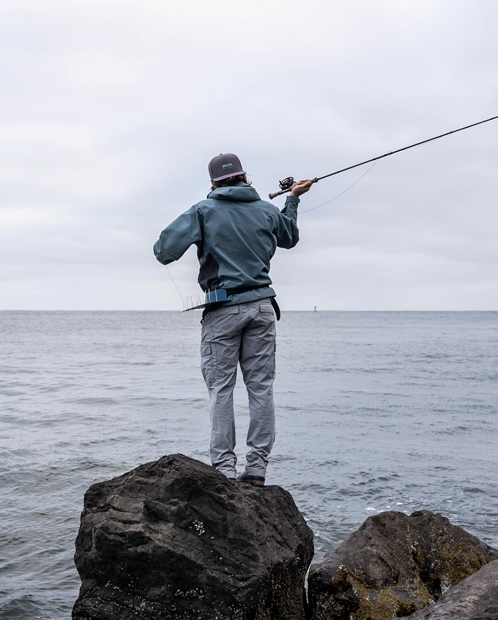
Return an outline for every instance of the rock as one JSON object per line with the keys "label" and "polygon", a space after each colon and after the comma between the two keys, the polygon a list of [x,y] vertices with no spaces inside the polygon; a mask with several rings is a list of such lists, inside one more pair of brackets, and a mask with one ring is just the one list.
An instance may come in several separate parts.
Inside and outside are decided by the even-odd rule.
{"label": "rock", "polygon": [[430,606],[409,616],[410,620],[498,620],[498,560],[487,564],[476,573],[466,579],[442,596],[435,605]]}
{"label": "rock", "polygon": [[73,620],[163,620],[167,619],[200,620],[305,620],[304,589],[305,575],[313,554],[313,536],[289,493],[277,486],[259,488],[231,481],[211,467],[182,455],[172,455],[142,466],[120,477],[91,486],[87,492],[76,544],[75,562],[82,581],[80,593],[73,610]]}
{"label": "rock", "polygon": [[335,551],[327,555],[322,562],[311,566],[308,584],[312,620],[381,620],[407,616],[438,600],[443,593],[477,571],[485,564],[497,558],[497,554],[483,542],[451,523],[443,516],[426,511],[418,511],[409,516],[399,512],[384,512],[370,518]]}

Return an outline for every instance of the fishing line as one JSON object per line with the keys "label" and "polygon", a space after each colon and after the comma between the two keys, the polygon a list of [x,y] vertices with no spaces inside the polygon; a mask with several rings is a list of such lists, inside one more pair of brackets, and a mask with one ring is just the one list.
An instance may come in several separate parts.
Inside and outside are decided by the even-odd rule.
{"label": "fishing line", "polygon": [[326,205],[339,198],[355,185],[375,166],[377,162],[374,162],[365,172],[348,187],[342,192],[326,202],[312,208],[303,211],[299,210],[299,214],[301,215],[305,213],[313,211]]}
{"label": "fishing line", "polygon": [[[208,293],[196,293],[183,297],[169,269],[168,265],[165,266],[167,270],[170,278],[177,291],[182,303],[183,311],[194,309],[205,305]],[[214,291],[215,297],[219,291]],[[226,292],[225,295],[226,298]]]}
{"label": "fishing line", "polygon": [[[181,293],[169,269],[169,265],[166,265],[167,272],[172,282],[175,287],[182,302],[183,308],[184,311],[198,305],[202,304],[204,295],[200,294],[189,295],[184,298]],[[338,195],[322,204],[305,211],[299,211],[299,215],[315,210],[332,202],[342,196],[361,180],[377,163],[376,160],[368,169],[349,186]]]}
{"label": "fishing line", "polygon": [[[328,201],[310,209],[300,212],[303,214],[318,209],[335,200],[341,196],[354,186],[358,182],[370,171],[378,160],[415,147],[470,128],[498,119],[498,115],[433,137],[378,156],[358,163],[311,180],[315,183],[321,180],[369,163],[373,162],[373,165],[352,184],[342,192]],[[270,199],[288,192],[292,189],[294,182],[293,177],[288,177],[279,183],[281,191],[269,195]],[[184,299],[169,270],[168,266],[166,266],[168,271],[169,276],[177,291],[184,307],[189,298],[195,296],[190,296]]]}
{"label": "fishing line", "polygon": [[[319,177],[312,179],[312,183],[316,183],[319,181],[352,169],[378,160],[427,143],[476,126],[498,119],[498,116],[494,116],[487,119],[459,128],[415,143],[358,163]],[[291,191],[294,181],[294,177],[288,177],[279,182],[281,191],[269,194],[269,198],[272,199],[287,192]]]}
{"label": "fishing line", "polygon": [[176,289],[179,295],[182,302],[182,306],[184,303],[184,299],[177,285],[172,276],[168,265],[166,265],[166,268],[170,278]]}

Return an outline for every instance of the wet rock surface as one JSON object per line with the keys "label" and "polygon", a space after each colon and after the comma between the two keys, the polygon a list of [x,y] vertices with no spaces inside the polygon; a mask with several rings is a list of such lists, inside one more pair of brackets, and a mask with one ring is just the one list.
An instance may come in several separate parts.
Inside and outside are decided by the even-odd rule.
{"label": "wet rock surface", "polygon": [[436,604],[428,607],[410,616],[410,620],[498,620],[498,561],[494,561],[481,568],[478,572],[464,580],[441,597]]}
{"label": "wet rock surface", "polygon": [[313,554],[313,536],[289,493],[277,486],[259,488],[231,481],[211,467],[182,455],[172,455],[142,466],[120,477],[91,486],[86,494],[80,529],[76,542],[75,562],[82,581],[80,593],[73,610],[73,620],[138,620],[193,619],[204,620],[304,620],[304,578]]}
{"label": "wet rock surface", "polygon": [[449,522],[445,517],[426,511],[418,511],[409,516],[399,512],[384,512],[370,518],[335,551],[327,555],[321,563],[312,565],[309,576],[308,589],[312,620],[384,620],[410,615],[438,600],[442,594],[476,572],[489,562],[497,558],[496,552],[475,537]]}

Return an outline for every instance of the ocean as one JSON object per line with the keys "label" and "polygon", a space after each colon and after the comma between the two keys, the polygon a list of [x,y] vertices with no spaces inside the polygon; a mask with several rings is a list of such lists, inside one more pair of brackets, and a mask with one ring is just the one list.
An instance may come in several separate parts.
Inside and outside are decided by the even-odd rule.
{"label": "ocean", "polygon": [[[498,423],[498,312],[284,312],[278,327],[276,396],[277,438],[267,474],[267,484],[278,484],[289,490],[315,534],[316,560],[335,548],[369,516],[388,509],[410,513],[421,508],[439,512],[492,546],[498,547]],[[0,570],[0,619],[68,620],[81,583],[72,561],[84,492],[92,483],[114,477],[165,454],[182,453],[208,463],[209,423],[207,392],[199,370],[200,313],[196,312],[0,312],[0,487],[1,491]],[[239,463],[242,470],[248,414],[244,386],[239,380],[235,393]]]}

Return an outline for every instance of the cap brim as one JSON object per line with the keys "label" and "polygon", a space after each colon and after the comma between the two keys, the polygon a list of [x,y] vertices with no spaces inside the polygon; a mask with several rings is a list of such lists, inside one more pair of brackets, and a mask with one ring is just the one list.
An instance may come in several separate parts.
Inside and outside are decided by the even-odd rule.
{"label": "cap brim", "polygon": [[213,181],[220,181],[229,178],[233,176],[239,176],[245,174],[247,174],[246,171],[241,171],[237,172],[232,172],[228,174],[223,175],[216,178],[210,179]]}

